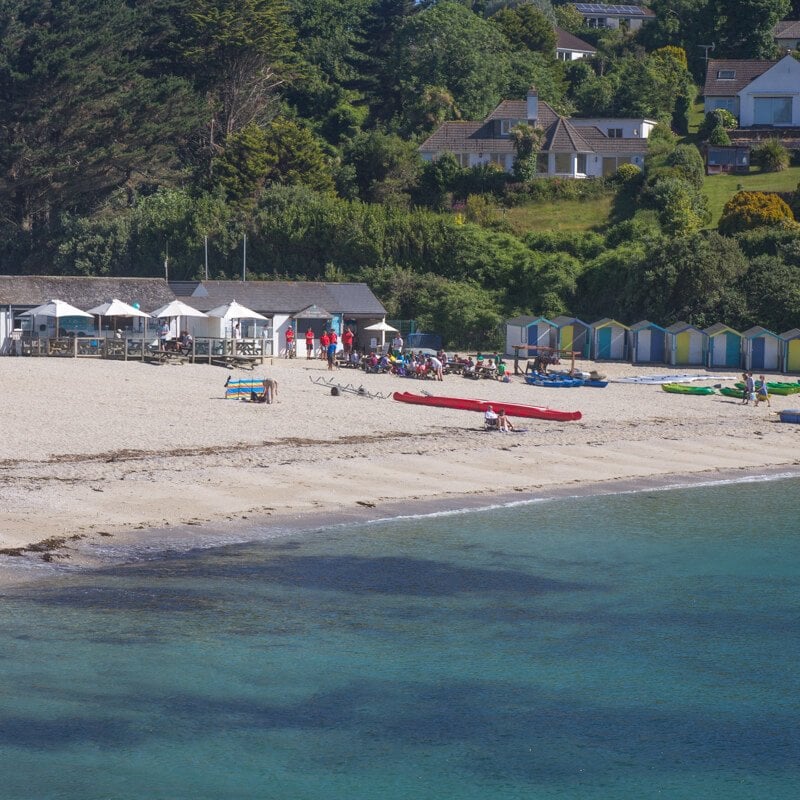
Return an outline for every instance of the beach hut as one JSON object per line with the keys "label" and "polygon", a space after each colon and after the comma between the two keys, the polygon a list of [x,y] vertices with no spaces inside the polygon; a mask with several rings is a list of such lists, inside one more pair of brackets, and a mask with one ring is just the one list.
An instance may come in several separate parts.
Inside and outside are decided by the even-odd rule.
{"label": "beach hut", "polygon": [[755,326],[742,333],[744,357],[744,368],[750,371],[776,371],[780,370],[782,343],[781,338],[776,334],[760,326]]}
{"label": "beach hut", "polygon": [[553,319],[552,323],[556,328],[556,346],[558,350],[577,353],[579,358],[589,358],[591,346],[591,330],[588,324],[575,317],[561,315]]}
{"label": "beach hut", "polygon": [[666,353],[666,329],[656,324],[645,320],[631,326],[629,336],[630,355],[633,363],[649,364],[663,364],[667,362]]}
{"label": "beach hut", "polygon": [[627,358],[628,352],[628,339],[629,327],[613,319],[605,318],[590,325],[592,341],[592,356],[594,360],[623,360]]}
{"label": "beach hut", "polygon": [[703,330],[707,337],[707,366],[711,368],[716,367],[740,368],[742,363],[742,334],[721,323],[717,323]]}
{"label": "beach hut", "polygon": [[800,373],[800,329],[795,328],[780,335],[783,353],[782,363],[784,372]]}
{"label": "beach hut", "polygon": [[677,366],[704,366],[706,361],[706,350],[707,336],[702,330],[686,322],[680,321],[666,328],[668,351],[668,363]]}
{"label": "beach hut", "polygon": [[506,321],[506,355],[514,355],[516,349],[520,349],[520,357],[535,356],[535,347],[549,348],[555,347],[557,329],[553,322],[542,316],[521,316]]}

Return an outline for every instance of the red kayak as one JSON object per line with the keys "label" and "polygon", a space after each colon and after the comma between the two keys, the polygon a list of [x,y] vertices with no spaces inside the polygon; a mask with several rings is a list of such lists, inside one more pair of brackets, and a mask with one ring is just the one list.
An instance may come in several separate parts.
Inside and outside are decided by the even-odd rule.
{"label": "red kayak", "polygon": [[393,399],[402,402],[437,407],[483,412],[491,405],[496,412],[501,408],[510,416],[558,421],[569,421],[580,420],[582,416],[580,411],[570,412],[560,411],[552,409],[527,405],[472,399],[423,395],[419,395],[408,392],[394,392]]}

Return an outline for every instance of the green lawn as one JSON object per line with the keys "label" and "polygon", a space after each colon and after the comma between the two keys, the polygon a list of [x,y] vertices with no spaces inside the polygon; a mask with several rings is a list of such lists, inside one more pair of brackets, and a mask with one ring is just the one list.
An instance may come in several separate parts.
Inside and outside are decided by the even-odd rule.
{"label": "green lawn", "polygon": [[719,221],[724,204],[739,190],[752,191],[795,191],[800,181],[800,167],[791,167],[781,172],[775,173],[765,173],[757,172],[747,175],[720,175],[706,176],[704,183],[703,192],[709,200],[709,206],[712,213],[712,222],[710,227],[716,227]]}
{"label": "green lawn", "polygon": [[520,235],[528,232],[557,231],[585,231],[608,225],[613,197],[610,195],[589,200],[563,200],[532,203],[509,209],[505,214],[515,233]]}

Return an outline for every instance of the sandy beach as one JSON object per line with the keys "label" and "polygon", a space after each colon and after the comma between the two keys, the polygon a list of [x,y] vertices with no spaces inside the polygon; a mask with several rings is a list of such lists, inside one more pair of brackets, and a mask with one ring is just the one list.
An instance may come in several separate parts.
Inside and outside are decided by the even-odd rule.
{"label": "sandy beach", "polygon": [[[487,502],[493,495],[527,497],[544,492],[578,493],[603,482],[758,472],[778,468],[798,470],[800,426],[779,423],[775,410],[800,406],[798,396],[772,396],[772,408],[746,406],[722,396],[690,397],[667,394],[658,386],[611,383],[604,389],[550,389],[527,386],[520,376],[508,384],[449,376],[440,384],[341,369],[332,375],[337,382],[363,386],[368,392],[417,391],[539,405],[584,413],[580,422],[515,421],[524,431],[506,435],[484,431],[482,417],[477,413],[428,408],[345,393],[336,396],[310,379],[332,377],[322,361],[278,360],[234,377],[271,376],[279,383],[278,402],[269,406],[224,399],[225,370],[205,365],[150,365],[133,362],[40,358],[3,358],[0,367],[5,394],[0,442],[0,582],[7,585],[31,576],[31,563],[93,564],[92,548],[146,546],[149,538],[164,550],[174,529],[176,547],[184,549],[209,531],[302,522],[324,525],[331,520],[359,519],[386,513],[413,513],[432,500],[453,508]],[[583,369],[597,368],[610,378],[670,372],[669,368],[578,362]]]}

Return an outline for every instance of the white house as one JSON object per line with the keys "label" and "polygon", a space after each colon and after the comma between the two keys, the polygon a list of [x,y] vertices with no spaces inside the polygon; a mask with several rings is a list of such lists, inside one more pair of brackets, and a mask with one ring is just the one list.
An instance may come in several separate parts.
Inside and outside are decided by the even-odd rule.
{"label": "white house", "polygon": [[794,20],[784,20],[777,23],[773,31],[773,38],[782,51],[800,49],[800,21]]}
{"label": "white house", "polygon": [[556,26],[554,30],[556,35],[556,53],[557,59],[564,61],[570,61],[577,60],[581,58],[594,56],[597,52],[595,47],[560,27]]}
{"label": "white house", "polygon": [[800,126],[800,63],[789,54],[777,61],[739,60],[709,60],[704,90],[704,111],[708,113],[718,108],[726,109],[738,118],[741,129],[759,126],[785,127]]}
{"label": "white house", "polygon": [[541,128],[544,133],[541,148],[537,158],[537,174],[542,177],[551,176],[582,178],[612,175],[623,162],[642,166],[647,149],[647,137],[656,123],[647,119],[583,119],[561,117],[547,103],[539,100],[537,91],[531,88],[525,100],[504,100],[482,121],[474,122],[454,121],[444,123],[420,145],[419,152],[425,161],[435,160],[445,153],[452,153],[463,168],[493,163],[511,172],[516,153],[511,131],[518,123],[526,123]]}

